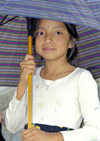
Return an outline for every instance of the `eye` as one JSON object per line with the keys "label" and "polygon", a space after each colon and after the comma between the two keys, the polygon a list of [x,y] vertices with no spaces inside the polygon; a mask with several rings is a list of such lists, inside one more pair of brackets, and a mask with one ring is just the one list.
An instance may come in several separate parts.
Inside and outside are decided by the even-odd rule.
{"label": "eye", "polygon": [[37,33],[36,31],[36,36],[44,36],[45,33],[42,31],[38,31]]}
{"label": "eye", "polygon": [[63,33],[60,31],[58,31],[54,34],[58,35],[62,35]]}

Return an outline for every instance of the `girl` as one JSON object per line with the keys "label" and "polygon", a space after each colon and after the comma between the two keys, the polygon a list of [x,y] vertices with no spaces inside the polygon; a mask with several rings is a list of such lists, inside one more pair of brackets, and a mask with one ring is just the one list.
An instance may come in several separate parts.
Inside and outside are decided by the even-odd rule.
{"label": "girl", "polygon": [[[33,23],[36,24],[35,39],[36,52],[43,58],[45,59],[45,66],[37,69],[35,65],[34,57],[30,55],[26,54],[24,61],[21,62],[21,71],[20,80],[17,89],[13,98],[9,105],[9,106],[6,112],[6,125],[9,130],[13,133],[17,132],[24,127],[27,122],[27,90],[28,76],[31,72],[33,75],[33,93],[32,102],[33,100],[32,107],[32,122],[37,125],[39,125],[40,129],[33,127],[32,128],[23,130],[21,137],[23,141],[95,141],[100,140],[100,105],[98,97],[97,87],[96,83],[93,78],[89,71],[75,66],[70,63],[74,58],[77,53],[77,49],[74,42],[78,39],[78,36],[74,25],[70,24],[65,24],[61,22],[43,19],[40,20],[37,20]],[[82,120],[84,124],[82,128],[81,127]]]}

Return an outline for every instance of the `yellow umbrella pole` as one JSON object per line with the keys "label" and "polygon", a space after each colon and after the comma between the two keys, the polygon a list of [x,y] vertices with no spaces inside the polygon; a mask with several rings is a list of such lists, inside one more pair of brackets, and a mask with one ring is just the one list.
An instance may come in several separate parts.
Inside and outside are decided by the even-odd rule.
{"label": "yellow umbrella pole", "polygon": [[[28,128],[31,128],[32,126],[32,74],[29,74],[28,79]],[[28,52],[31,56],[32,54],[32,18],[27,18],[29,17],[26,18],[27,22],[28,36]]]}
{"label": "yellow umbrella pole", "polygon": [[[28,128],[31,128],[32,122],[32,118],[31,120],[32,114],[32,74],[29,74],[28,81]],[[29,36],[28,39],[28,51],[31,56],[32,54],[32,36]]]}

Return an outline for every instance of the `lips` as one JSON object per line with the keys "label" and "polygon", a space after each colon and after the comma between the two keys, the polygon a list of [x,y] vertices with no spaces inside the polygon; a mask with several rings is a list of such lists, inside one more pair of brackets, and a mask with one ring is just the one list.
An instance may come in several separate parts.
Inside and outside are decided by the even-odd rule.
{"label": "lips", "polygon": [[46,47],[42,49],[44,52],[51,52],[57,50],[55,48],[47,47]]}

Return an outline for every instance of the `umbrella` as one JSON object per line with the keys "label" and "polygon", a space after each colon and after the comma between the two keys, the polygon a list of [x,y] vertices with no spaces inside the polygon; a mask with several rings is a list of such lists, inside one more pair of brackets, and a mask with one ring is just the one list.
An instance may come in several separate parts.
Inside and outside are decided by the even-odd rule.
{"label": "umbrella", "polygon": [[17,0],[2,0],[0,3],[0,13],[3,14],[14,15],[32,17],[44,18],[58,20],[65,22],[69,21],[72,23],[74,23],[82,25],[90,26],[97,29],[100,29],[100,1],[98,0],[77,0],[56,0],[21,0],[23,1]]}
{"label": "umbrella", "polygon": [[[27,22],[25,17],[16,17],[16,18],[9,22],[1,26],[0,27],[0,85],[3,86],[17,86],[19,80],[20,68],[19,62],[22,61],[26,53],[28,53],[28,50],[27,45],[28,47],[27,38],[27,34],[28,36],[27,29]],[[87,69],[91,71],[95,79],[100,77],[100,31],[96,29],[90,28],[89,28],[86,26],[82,26],[78,25],[77,28],[80,38],[80,39],[77,43],[79,54],[78,58],[79,66]],[[35,58],[37,66],[39,66],[44,65],[44,61],[40,62],[40,57],[37,55]],[[11,19],[16,16],[8,16],[5,20],[5,22]],[[4,17],[6,16],[0,16],[0,22]],[[34,53],[34,48],[33,51]]]}
{"label": "umbrella", "polygon": [[[13,15],[22,16],[33,17],[44,18],[66,22],[74,23],[76,24],[85,26],[90,27],[95,29],[97,30],[90,30],[90,32],[96,33],[97,36],[100,35],[98,30],[100,30],[100,19],[99,15],[100,7],[100,2],[97,0],[95,2],[88,0],[83,0],[77,1],[75,0],[73,3],[73,0],[60,0],[59,2],[56,0],[41,0],[43,1],[37,0],[39,1],[32,0],[28,1],[24,0],[20,2],[20,0],[12,1],[14,0],[5,0],[0,2],[0,13],[3,14]],[[99,49],[95,49],[96,54],[92,56],[97,56],[97,51],[99,50],[99,55],[100,51]],[[98,66],[97,69],[100,69],[100,66]],[[91,51],[89,52],[90,51],[86,52],[90,54]],[[84,56],[82,53],[83,57],[83,61],[84,60]],[[89,55],[90,59],[92,58]],[[96,9],[95,11],[95,7],[96,5]],[[97,62],[98,64],[98,60],[96,60]],[[79,30],[80,32],[82,31],[80,30]],[[85,33],[84,33],[84,34],[88,35]],[[96,41],[97,43],[97,40]],[[92,52],[93,54],[93,51]],[[88,59],[88,56],[87,57]]]}

